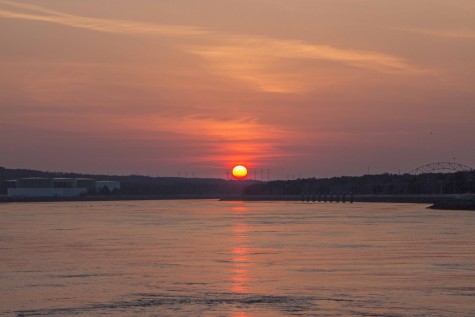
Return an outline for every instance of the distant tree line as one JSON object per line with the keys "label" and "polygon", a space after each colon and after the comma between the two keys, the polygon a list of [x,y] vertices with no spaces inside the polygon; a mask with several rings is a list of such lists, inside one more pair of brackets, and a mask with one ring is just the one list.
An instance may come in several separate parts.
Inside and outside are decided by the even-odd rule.
{"label": "distant tree line", "polygon": [[7,169],[0,166],[0,195],[6,195],[8,184],[4,181],[22,178],[38,177],[47,178],[89,178],[99,180],[106,180],[119,181],[121,189],[117,192],[113,193],[106,191],[102,191],[90,194],[103,195],[115,194],[124,195],[161,195],[165,196],[170,195],[186,195],[209,196],[236,195],[241,194],[244,188],[255,181],[234,181],[221,179],[205,178],[156,177],[152,177],[136,175],[122,176],[98,175],[87,174],[47,172],[25,169]]}
{"label": "distant tree line", "polygon": [[129,195],[192,195],[205,196],[240,195],[245,187],[252,183],[248,181],[243,182],[220,179],[187,178],[169,177],[146,177],[139,176],[135,177],[121,177],[121,193]]}
{"label": "distant tree line", "polygon": [[444,173],[433,173],[417,175],[405,174],[392,174],[368,175],[353,177],[348,176],[328,178],[312,178],[283,181],[278,181],[264,182],[252,184],[244,189],[243,193],[246,195],[299,195],[303,193],[319,193],[323,194],[352,193],[356,195],[392,195],[427,194],[450,194],[471,193],[475,193],[475,171],[470,172]]}
{"label": "distant tree line", "polygon": [[325,194],[335,194],[352,193],[356,195],[401,195],[424,194],[450,194],[475,193],[475,171],[469,172],[445,173],[432,173],[419,175],[403,174],[391,174],[367,175],[355,177],[311,178],[283,181],[279,180],[266,182],[249,180],[245,181],[234,181],[221,179],[203,178],[157,177],[139,176],[141,175],[119,176],[46,172],[24,169],[7,169],[0,166],[0,195],[5,195],[7,191],[6,180],[33,177],[56,178],[90,178],[100,180],[113,180],[121,182],[121,190],[116,193],[108,193],[100,192],[95,194],[101,195],[108,194],[131,195],[160,195],[164,196],[179,195],[213,196],[217,197],[225,195],[300,195],[304,193]]}

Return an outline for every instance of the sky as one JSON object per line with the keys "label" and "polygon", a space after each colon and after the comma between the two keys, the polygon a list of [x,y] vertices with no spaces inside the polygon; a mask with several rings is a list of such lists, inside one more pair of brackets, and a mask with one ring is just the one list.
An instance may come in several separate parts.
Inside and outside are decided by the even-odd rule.
{"label": "sky", "polygon": [[475,1],[471,0],[199,0],[82,0],[0,1],[0,167],[128,175],[222,177],[237,163],[248,167],[251,177],[277,179],[408,172],[424,164],[449,160],[475,167]]}

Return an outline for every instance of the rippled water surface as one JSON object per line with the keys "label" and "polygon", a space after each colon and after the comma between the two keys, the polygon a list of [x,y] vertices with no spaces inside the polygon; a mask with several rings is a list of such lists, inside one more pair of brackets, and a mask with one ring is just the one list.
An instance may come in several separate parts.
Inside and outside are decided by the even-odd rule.
{"label": "rippled water surface", "polygon": [[475,213],[468,211],[437,211],[425,209],[426,205],[404,204],[335,204],[288,202],[222,202],[210,201],[143,201],[0,204],[0,316],[228,316],[232,317],[279,316],[475,316]]}

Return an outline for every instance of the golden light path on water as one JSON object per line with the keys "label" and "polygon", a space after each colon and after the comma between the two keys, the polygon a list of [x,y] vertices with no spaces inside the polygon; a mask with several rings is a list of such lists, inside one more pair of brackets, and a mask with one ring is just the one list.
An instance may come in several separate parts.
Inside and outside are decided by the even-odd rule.
{"label": "golden light path on water", "polygon": [[[250,251],[248,245],[248,226],[243,222],[239,221],[234,224],[233,231],[233,239],[235,244],[232,250],[233,258],[232,256],[233,267],[232,286],[231,291],[237,293],[244,293],[249,292],[248,284],[250,280],[248,266],[250,265],[249,260],[249,253]],[[232,208],[237,215],[238,220],[245,217],[245,213],[249,210],[244,206],[237,206]]]}
{"label": "golden light path on water", "polygon": [[145,201],[0,204],[0,316],[167,316],[243,317],[322,316],[475,316],[475,214],[470,211],[437,211],[425,209],[427,205],[370,203],[343,204],[288,202],[225,202],[209,200]]}

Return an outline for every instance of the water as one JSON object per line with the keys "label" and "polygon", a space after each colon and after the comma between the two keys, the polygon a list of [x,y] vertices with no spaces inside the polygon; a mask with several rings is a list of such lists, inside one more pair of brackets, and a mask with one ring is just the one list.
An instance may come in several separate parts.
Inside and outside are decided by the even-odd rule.
{"label": "water", "polygon": [[283,316],[475,316],[475,213],[468,211],[437,211],[425,209],[426,205],[404,204],[328,204],[289,202],[222,202],[210,201],[149,201],[0,204],[0,316],[228,316],[232,317]]}

